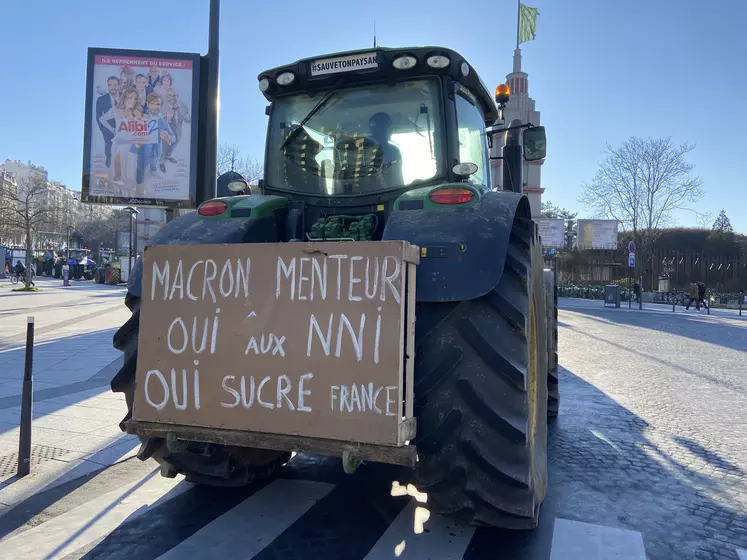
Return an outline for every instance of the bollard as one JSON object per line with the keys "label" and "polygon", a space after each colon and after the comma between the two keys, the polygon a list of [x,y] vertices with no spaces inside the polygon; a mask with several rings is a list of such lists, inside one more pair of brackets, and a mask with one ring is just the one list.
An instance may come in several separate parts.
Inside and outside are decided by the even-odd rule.
{"label": "bollard", "polygon": [[672,311],[675,312],[676,312],[676,303],[677,297],[676,299],[676,294],[672,294]]}
{"label": "bollard", "polygon": [[19,478],[28,475],[30,471],[31,447],[32,411],[33,401],[33,353],[34,331],[34,316],[28,316],[27,330],[25,364],[22,393],[21,415],[20,428],[18,462],[17,474]]}
{"label": "bollard", "polygon": [[69,286],[69,265],[66,264],[62,266],[63,282],[63,286]]}

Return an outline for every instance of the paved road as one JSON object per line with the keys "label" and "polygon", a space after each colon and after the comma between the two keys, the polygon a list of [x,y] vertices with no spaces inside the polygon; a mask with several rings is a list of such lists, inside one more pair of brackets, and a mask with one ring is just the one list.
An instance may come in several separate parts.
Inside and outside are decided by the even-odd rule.
{"label": "paved road", "polygon": [[427,504],[397,492],[395,483],[407,480],[405,471],[368,463],[352,476],[343,474],[338,460],[297,454],[276,481],[239,490],[196,488],[180,479],[162,479],[152,464],[130,459],[30,498],[0,518],[0,556],[12,558],[136,558],[378,559],[389,558],[565,560],[608,559],[747,559],[747,318],[678,312],[674,314],[607,309],[569,299],[560,313],[561,413],[549,432],[550,487],[539,528],[535,532],[514,533],[461,526],[427,512]]}

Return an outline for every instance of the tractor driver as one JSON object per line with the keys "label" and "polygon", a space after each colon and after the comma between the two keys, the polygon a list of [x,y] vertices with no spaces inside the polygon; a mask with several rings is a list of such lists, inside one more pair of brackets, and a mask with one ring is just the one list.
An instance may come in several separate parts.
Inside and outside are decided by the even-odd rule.
{"label": "tractor driver", "polygon": [[403,186],[402,165],[402,156],[399,148],[390,142],[392,131],[392,119],[387,113],[379,112],[370,117],[369,126],[371,134],[371,139],[377,142],[383,151],[382,170],[388,184],[392,187]]}

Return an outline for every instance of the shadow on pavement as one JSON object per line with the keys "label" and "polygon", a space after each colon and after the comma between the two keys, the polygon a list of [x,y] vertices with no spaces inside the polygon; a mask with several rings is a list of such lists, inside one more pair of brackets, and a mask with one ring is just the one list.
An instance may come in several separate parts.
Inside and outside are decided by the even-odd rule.
{"label": "shadow on pavement", "polygon": [[[102,363],[100,369],[88,378],[55,387],[34,390],[33,399],[36,403],[98,389],[107,390],[111,380],[121,366],[122,359],[121,355],[108,363]],[[0,398],[0,410],[21,406],[21,392],[22,388],[25,356],[25,347],[3,349],[0,353],[0,363],[3,363],[3,377],[1,383],[6,386],[17,382],[18,394]],[[48,352],[58,355],[65,352],[73,343],[77,344],[90,340],[89,352],[95,352],[95,346],[105,341],[111,346],[111,338],[116,329],[105,329],[82,335],[73,335],[38,344],[35,348],[34,366],[38,367],[41,352]],[[76,360],[86,361],[86,353],[71,353],[69,357],[62,359],[59,363],[34,373],[34,381],[39,383],[59,382],[61,378],[54,376],[61,367],[69,368],[74,367]],[[14,379],[4,376],[15,371]],[[91,394],[81,395],[81,399],[89,398]],[[68,406],[72,402],[59,407]]]}
{"label": "shadow on pavement", "polygon": [[[661,365],[698,378],[704,381],[725,387],[733,391],[747,396],[747,391],[743,388],[735,384],[724,378],[699,371],[659,358],[648,352],[637,350],[628,345],[611,341],[611,340],[591,334],[587,331],[581,331],[575,326],[564,324],[565,328],[580,332],[583,332],[584,336],[599,342],[613,346],[619,349],[654,362]],[[595,320],[592,316],[591,320]]]}
{"label": "shadow on pavement", "polygon": [[[486,550],[500,550],[502,559],[548,558],[555,517],[642,532],[648,558],[665,560],[699,558],[716,558],[717,552],[737,560],[735,548],[747,548],[747,512],[739,507],[739,493],[747,490],[743,471],[705,448],[701,443],[674,435],[669,436],[665,446],[655,445],[647,435],[654,429],[648,423],[567,369],[560,367],[561,404],[559,416],[547,436],[550,471],[548,494],[541,513],[541,524],[537,534],[483,529],[478,530],[465,559],[475,560],[483,558]],[[690,465],[705,460],[711,467],[705,470],[696,470]]]}
{"label": "shadow on pavement", "polygon": [[[654,330],[699,341],[721,346],[740,351],[747,351],[747,321],[742,322],[738,316],[721,316],[717,319],[731,320],[727,323],[710,320],[701,315],[691,315],[687,313],[679,312],[670,314],[661,312],[641,313],[622,312],[614,308],[597,308],[582,306],[576,306],[563,309],[565,312],[581,314],[591,319],[607,324],[611,323]],[[703,328],[703,321],[708,321],[707,328]]]}

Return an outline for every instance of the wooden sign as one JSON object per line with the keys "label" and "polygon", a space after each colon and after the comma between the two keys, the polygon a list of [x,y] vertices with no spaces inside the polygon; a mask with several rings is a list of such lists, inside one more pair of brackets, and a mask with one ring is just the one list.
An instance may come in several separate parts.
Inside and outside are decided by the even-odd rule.
{"label": "wooden sign", "polygon": [[[408,418],[412,416],[412,361],[404,355],[413,356],[416,248],[403,241],[300,243],[150,246],[145,248],[135,402],[132,418],[141,421],[285,434],[389,445],[403,445],[412,435]],[[405,389],[405,371],[411,376]]]}

